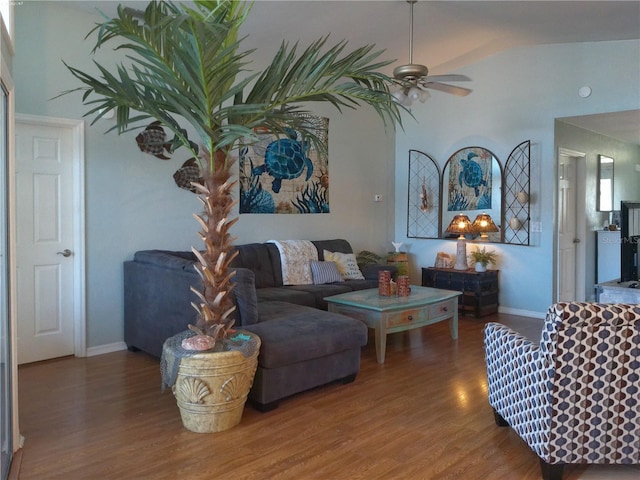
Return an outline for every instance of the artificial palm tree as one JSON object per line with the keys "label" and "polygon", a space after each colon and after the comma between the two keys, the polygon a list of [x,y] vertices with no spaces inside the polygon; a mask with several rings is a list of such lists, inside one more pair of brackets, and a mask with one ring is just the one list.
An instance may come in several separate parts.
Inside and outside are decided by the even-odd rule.
{"label": "artificial palm tree", "polygon": [[[232,172],[232,150],[240,141],[257,140],[254,128],[279,134],[293,128],[322,155],[326,154],[325,145],[306,122],[307,106],[310,102],[329,102],[337,108],[355,108],[364,104],[372,106],[387,126],[400,122],[401,108],[393,101],[388,88],[393,80],[377,71],[391,62],[377,60],[381,53],[368,46],[347,52],[345,40],[329,47],[325,36],[302,50],[283,42],[269,66],[260,73],[251,73],[247,68],[250,51],[242,51],[238,32],[252,6],[246,2],[223,0],[201,0],[184,4],[153,0],[143,12],[119,5],[117,17],[97,25],[90,33],[98,33],[93,52],[113,40],[117,50],[127,53],[123,63],[116,66],[114,73],[98,63],[99,78],[68,65],[70,72],[85,85],[71,91],[84,90],[83,102],[91,107],[86,115],[94,116],[94,122],[109,111],[114,110],[118,134],[157,120],[174,135],[171,150],[184,146],[198,159],[204,183],[194,185],[204,206],[203,214],[195,216],[201,227],[200,235],[205,245],[204,252],[192,248],[199,262],[197,268],[202,280],[202,290],[193,289],[201,301],[194,306],[198,312],[198,328],[214,338],[223,338],[232,324],[230,316],[234,308],[230,295],[233,272],[228,266],[235,255],[229,230],[238,218],[231,218],[234,203],[232,192],[237,183]],[[187,126],[198,135],[198,143],[188,137]]]}

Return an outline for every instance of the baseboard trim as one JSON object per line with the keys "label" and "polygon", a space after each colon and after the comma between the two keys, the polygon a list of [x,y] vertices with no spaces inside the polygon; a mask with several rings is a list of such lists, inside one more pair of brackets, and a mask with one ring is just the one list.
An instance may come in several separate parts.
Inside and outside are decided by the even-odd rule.
{"label": "baseboard trim", "polygon": [[23,448],[19,448],[16,452],[14,452],[12,458],[8,475],[7,480],[19,480],[21,466],[23,454]]}
{"label": "baseboard trim", "polygon": [[534,318],[545,319],[546,316],[546,312],[539,312],[520,309],[516,309],[507,307],[500,306],[498,310],[500,314],[502,313],[521,316]]}
{"label": "baseboard trim", "polygon": [[94,347],[89,347],[86,351],[86,356],[90,357],[110,353],[127,349],[127,346],[125,342],[114,342],[116,343],[107,344]]}

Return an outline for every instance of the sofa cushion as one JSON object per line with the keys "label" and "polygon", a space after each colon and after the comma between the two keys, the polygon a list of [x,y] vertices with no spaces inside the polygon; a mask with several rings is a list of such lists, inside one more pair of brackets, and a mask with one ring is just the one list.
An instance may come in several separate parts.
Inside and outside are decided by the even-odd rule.
{"label": "sofa cushion", "polygon": [[235,247],[238,253],[231,263],[232,267],[246,268],[252,270],[255,276],[255,284],[256,288],[274,287],[282,284],[281,280],[278,284],[275,278],[271,260],[267,245],[260,243],[250,243],[252,244],[239,245]]}
{"label": "sofa cushion", "polygon": [[361,265],[360,268],[363,275],[366,279],[371,280],[376,280],[376,283],[378,278],[378,272],[382,270],[389,270],[393,279],[396,275],[398,270],[396,265],[386,264],[370,264],[368,265]]}
{"label": "sofa cushion", "polygon": [[304,291],[299,291],[295,290],[290,287],[271,287],[267,288],[260,288],[256,290],[259,304],[266,301],[276,301],[289,302],[293,304],[314,307],[316,306],[315,298],[311,293]]}
{"label": "sofa cushion", "polygon": [[341,239],[331,239],[329,240],[316,240],[312,241],[318,250],[319,256],[319,260],[326,260],[323,256],[323,251],[326,250],[333,252],[348,253],[354,253],[352,248],[350,244],[347,240]]}
{"label": "sofa cushion", "polygon": [[328,310],[328,305],[324,298],[330,296],[349,292],[353,290],[351,287],[351,281],[343,282],[330,284],[316,285],[303,285],[286,287],[289,289],[306,292],[314,296],[315,302],[314,307],[324,310]]}
{"label": "sofa cushion", "polygon": [[367,343],[367,327],[360,321],[341,315],[283,302],[260,302],[259,307],[260,322],[245,328],[255,333],[260,337],[262,343],[258,361],[263,368],[277,368],[355,348],[359,348]]}
{"label": "sofa cushion", "polygon": [[232,291],[235,298],[237,309],[237,318],[239,326],[247,326],[258,322],[258,311],[257,307],[258,303],[257,295],[255,285],[255,276],[252,270],[244,268],[235,268],[236,274],[232,277],[232,281],[235,285]]}
{"label": "sofa cushion", "polygon": [[311,261],[311,270],[313,278],[313,283],[316,285],[338,282],[342,282],[343,280],[335,262],[321,261]]}

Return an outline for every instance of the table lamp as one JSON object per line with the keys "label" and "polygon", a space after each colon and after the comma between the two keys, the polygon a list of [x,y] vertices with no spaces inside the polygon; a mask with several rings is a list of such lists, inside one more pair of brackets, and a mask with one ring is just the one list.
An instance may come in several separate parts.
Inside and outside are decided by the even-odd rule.
{"label": "table lamp", "polygon": [[477,232],[481,234],[479,240],[484,241],[489,241],[488,232],[498,232],[499,230],[493,221],[490,215],[483,212],[482,214],[477,215],[472,225],[473,229]]}
{"label": "table lamp", "polygon": [[466,249],[466,241],[465,234],[472,233],[476,233],[471,221],[466,214],[457,214],[452,220],[446,230],[447,233],[459,234],[457,243],[456,262],[453,268],[457,270],[467,270],[468,268]]}

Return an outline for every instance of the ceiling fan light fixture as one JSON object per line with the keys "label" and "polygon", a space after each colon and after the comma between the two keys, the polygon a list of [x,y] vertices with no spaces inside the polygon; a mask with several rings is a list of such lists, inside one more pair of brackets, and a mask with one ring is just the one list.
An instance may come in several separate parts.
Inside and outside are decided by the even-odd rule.
{"label": "ceiling fan light fixture", "polygon": [[404,106],[410,106],[412,102],[408,95],[407,94],[407,89],[403,88],[401,88],[391,94],[395,101],[400,104]]}
{"label": "ceiling fan light fixture", "polygon": [[399,90],[392,92],[391,95],[398,103],[402,103],[402,101],[404,97],[402,90]]}
{"label": "ceiling fan light fixture", "polygon": [[395,68],[393,72],[394,77],[401,79],[426,77],[428,74],[428,69],[425,65],[415,64],[407,64],[405,65],[401,65]]}
{"label": "ceiling fan light fixture", "polygon": [[417,100],[421,100],[422,94],[421,96],[422,90],[417,87],[413,86],[409,88],[407,96],[411,101],[412,102]]}
{"label": "ceiling fan light fixture", "polygon": [[396,102],[404,106],[410,107],[414,101],[418,100],[422,103],[425,103],[430,97],[430,93],[414,85],[415,86],[405,87],[401,88],[390,94]]}

